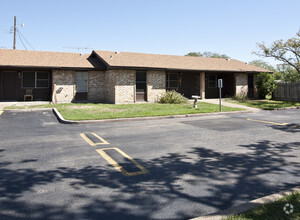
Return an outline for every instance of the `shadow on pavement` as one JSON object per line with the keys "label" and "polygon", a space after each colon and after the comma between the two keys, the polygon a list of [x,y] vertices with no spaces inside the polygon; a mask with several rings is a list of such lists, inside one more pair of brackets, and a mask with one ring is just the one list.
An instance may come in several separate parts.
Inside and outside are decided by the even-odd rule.
{"label": "shadow on pavement", "polygon": [[[263,175],[271,174],[280,176],[282,173],[300,178],[300,163],[286,161],[286,157],[294,157],[283,154],[299,148],[300,142],[282,143],[276,143],[265,140],[249,145],[241,145],[240,148],[246,148],[251,151],[247,154],[237,153],[222,153],[201,147],[193,148],[188,154],[172,153],[149,161],[137,160],[149,170],[149,174],[130,177],[124,177],[118,172],[99,166],[89,166],[79,169],[67,167],[58,167],[54,170],[41,171],[31,168],[13,170],[7,167],[9,163],[2,162],[0,168],[0,219],[153,219],[161,218],[158,213],[166,206],[170,205],[171,201],[179,198],[187,202],[197,203],[206,207],[222,210],[238,204],[242,201],[247,201],[295,186],[284,181],[276,185],[271,185]],[[72,193],[73,202],[78,201],[87,201],[79,204],[77,208],[71,208],[73,203],[62,205],[51,205],[44,203],[36,204],[22,199],[24,193],[36,193],[34,187],[57,183],[58,185],[67,180]],[[195,210],[186,212],[180,208],[173,210],[176,219],[184,219],[210,213],[202,210]],[[117,192],[108,196],[96,196],[85,194],[89,189],[99,193],[103,189]],[[192,186],[189,190],[185,189],[181,183],[183,181]],[[286,166],[292,166],[294,169],[285,170]],[[1,155],[6,151],[0,150]]]}
{"label": "shadow on pavement", "polygon": [[294,124],[280,125],[276,125],[270,126],[274,129],[286,132],[292,133],[296,133],[300,132],[300,124],[298,124],[292,123]]}

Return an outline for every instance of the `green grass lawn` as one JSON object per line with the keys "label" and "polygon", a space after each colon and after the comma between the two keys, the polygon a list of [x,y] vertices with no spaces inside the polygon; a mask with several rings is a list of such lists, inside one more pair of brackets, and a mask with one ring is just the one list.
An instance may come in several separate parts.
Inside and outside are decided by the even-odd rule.
{"label": "green grass lawn", "polygon": [[[238,215],[234,215],[228,218],[225,219],[229,220],[248,220],[252,219],[259,220],[269,220],[267,219],[274,220],[295,219],[299,220],[300,218],[300,192],[294,192],[293,194],[286,196],[285,197],[281,199],[258,207],[247,211],[245,213]],[[293,205],[293,213],[289,214],[284,213],[284,206],[288,203],[292,205]],[[287,210],[290,211],[290,209]]]}
{"label": "green grass lawn", "polygon": [[300,102],[296,102],[280,101],[270,100],[266,99],[262,100],[249,100],[239,101],[231,99],[227,99],[226,101],[243,105],[251,107],[258,108],[265,110],[272,110],[278,108],[293,107],[300,106]]}
{"label": "green grass lawn", "polygon": [[[71,104],[52,104],[42,105],[28,106],[25,108],[57,108],[64,118],[68,120],[88,120],[103,119],[126,118],[138,117],[161,116],[174,115],[189,114],[204,113],[219,112],[219,106],[207,103],[198,103],[198,109],[193,108],[193,104],[160,104],[156,103],[152,104],[148,103],[138,104],[95,104],[89,103],[85,104],[81,103],[73,103]],[[243,109],[236,108],[232,108],[223,106],[221,111],[238,111]],[[7,107],[4,109],[16,109],[16,107]]]}

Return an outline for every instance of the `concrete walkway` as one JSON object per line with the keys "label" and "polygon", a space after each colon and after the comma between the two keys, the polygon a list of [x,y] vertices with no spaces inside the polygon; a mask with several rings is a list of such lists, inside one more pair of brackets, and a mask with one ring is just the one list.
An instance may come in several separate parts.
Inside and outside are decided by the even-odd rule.
{"label": "concrete walkway", "polygon": [[[261,111],[261,109],[250,107],[243,105],[227,102],[222,99],[222,106],[224,106],[236,108],[240,108],[248,110],[255,111],[253,112]],[[199,102],[205,102],[213,104],[219,104],[219,99],[205,99],[203,100],[199,100]]]}
{"label": "concrete walkway", "polygon": [[27,102],[21,101],[19,102],[15,101],[12,101],[8,102],[0,102],[0,111],[1,111],[5,108],[3,107],[12,106],[25,106],[34,105],[49,104],[49,101],[33,101]]}

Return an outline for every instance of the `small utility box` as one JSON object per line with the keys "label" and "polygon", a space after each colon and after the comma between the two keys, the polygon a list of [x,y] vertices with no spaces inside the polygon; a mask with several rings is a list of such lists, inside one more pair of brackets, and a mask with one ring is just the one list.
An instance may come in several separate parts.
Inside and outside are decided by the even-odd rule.
{"label": "small utility box", "polygon": [[192,97],[194,100],[194,108],[197,108],[197,103],[198,99],[202,98],[201,97],[196,95],[193,95]]}

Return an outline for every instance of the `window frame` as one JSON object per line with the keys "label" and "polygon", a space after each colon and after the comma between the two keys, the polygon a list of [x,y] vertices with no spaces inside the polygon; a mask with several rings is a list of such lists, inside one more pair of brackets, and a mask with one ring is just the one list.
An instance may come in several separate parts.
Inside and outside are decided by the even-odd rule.
{"label": "window frame", "polygon": [[[21,88],[26,89],[44,89],[49,88],[50,76],[50,72],[48,71],[22,71],[22,81]],[[34,72],[34,87],[30,87],[24,86],[24,73],[28,72],[26,73],[30,72]],[[38,73],[47,73],[47,79],[38,79]],[[40,87],[37,85],[39,80],[39,82],[43,81],[47,81],[47,87]]]}
{"label": "window frame", "polygon": [[[208,88],[217,88],[217,75],[215,74],[208,74]],[[211,75],[212,77],[213,75],[214,79],[213,81],[211,80],[210,80]],[[215,83],[214,84],[214,86],[211,86],[210,83],[211,82]]]}
{"label": "window frame", "polygon": [[[168,74],[167,72],[166,79],[166,89],[169,90],[177,90],[179,86],[179,73],[169,72]],[[176,75],[177,79],[175,80],[172,79],[172,81],[170,75]],[[176,82],[177,86],[176,84],[176,87],[170,86],[171,82]]]}

